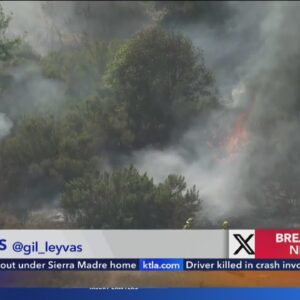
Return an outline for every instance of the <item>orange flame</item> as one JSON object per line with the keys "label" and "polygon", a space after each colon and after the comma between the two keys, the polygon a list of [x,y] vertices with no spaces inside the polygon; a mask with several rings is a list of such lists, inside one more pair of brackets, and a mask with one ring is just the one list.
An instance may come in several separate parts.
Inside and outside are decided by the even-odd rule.
{"label": "orange flame", "polygon": [[231,155],[236,152],[243,147],[248,143],[248,133],[245,127],[245,123],[247,119],[248,115],[247,113],[242,113],[238,118],[235,123],[233,131],[225,143],[225,150],[228,155]]}
{"label": "orange flame", "polygon": [[[233,128],[229,136],[227,136],[223,142],[219,143],[214,139],[215,135],[213,135],[212,140],[207,142],[208,146],[214,150],[213,155],[216,161],[221,161],[225,160],[232,155],[247,146],[249,139],[249,134],[247,130],[246,124],[255,102],[255,100],[251,100],[250,104],[246,110],[238,115],[237,119],[235,120]],[[221,150],[220,152],[217,150]]]}

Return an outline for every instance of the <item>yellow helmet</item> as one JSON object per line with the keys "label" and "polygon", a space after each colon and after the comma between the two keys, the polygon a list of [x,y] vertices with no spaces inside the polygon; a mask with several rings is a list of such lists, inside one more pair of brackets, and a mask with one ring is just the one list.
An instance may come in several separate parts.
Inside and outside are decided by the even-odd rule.
{"label": "yellow helmet", "polygon": [[193,222],[193,217],[192,219],[191,217],[187,219],[186,222],[187,223],[189,224]]}
{"label": "yellow helmet", "polygon": [[184,226],[183,225],[183,229],[191,229],[193,221],[193,217],[192,219],[191,217],[187,219]]}
{"label": "yellow helmet", "polygon": [[229,227],[229,223],[226,219],[223,223],[223,229],[228,229]]}

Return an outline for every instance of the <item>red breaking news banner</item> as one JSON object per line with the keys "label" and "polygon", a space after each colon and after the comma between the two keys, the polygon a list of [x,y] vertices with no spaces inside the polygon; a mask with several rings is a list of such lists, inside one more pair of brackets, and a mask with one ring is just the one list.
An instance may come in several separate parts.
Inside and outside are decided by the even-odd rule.
{"label": "red breaking news banner", "polygon": [[298,258],[299,260],[300,254],[300,230],[255,230],[255,258],[261,259],[288,258],[286,259]]}

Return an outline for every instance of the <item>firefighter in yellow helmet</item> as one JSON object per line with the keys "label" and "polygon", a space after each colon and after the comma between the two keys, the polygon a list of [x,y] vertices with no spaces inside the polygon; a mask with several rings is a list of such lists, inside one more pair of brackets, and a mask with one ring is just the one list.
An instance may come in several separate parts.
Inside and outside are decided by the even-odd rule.
{"label": "firefighter in yellow helmet", "polygon": [[229,229],[229,223],[226,219],[223,223],[222,227],[224,228],[222,229]]}
{"label": "firefighter in yellow helmet", "polygon": [[183,229],[191,229],[192,227],[193,222],[193,218],[188,218],[186,221],[184,226]]}

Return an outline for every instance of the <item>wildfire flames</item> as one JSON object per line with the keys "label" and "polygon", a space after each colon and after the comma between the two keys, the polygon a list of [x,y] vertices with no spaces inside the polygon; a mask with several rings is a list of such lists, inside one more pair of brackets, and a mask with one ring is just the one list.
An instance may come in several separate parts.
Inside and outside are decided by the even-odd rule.
{"label": "wildfire flames", "polygon": [[248,118],[253,106],[254,102],[253,100],[247,110],[239,114],[235,121],[232,129],[229,135],[225,138],[218,138],[215,131],[213,135],[212,140],[207,143],[209,147],[213,149],[215,154],[214,155],[215,159],[218,161],[224,160],[245,148],[249,141],[249,134],[247,130],[246,125]]}
{"label": "wildfire flames", "polygon": [[237,151],[241,150],[245,148],[249,141],[249,134],[246,128],[247,122],[250,114],[253,109],[255,102],[255,97],[252,97],[252,98],[244,112],[240,113],[234,123],[233,129],[231,133],[223,145],[223,149],[225,150],[225,154],[226,156],[230,156],[237,152]]}
{"label": "wildfire flames", "polygon": [[222,161],[227,159],[236,153],[244,149],[248,145],[249,141],[249,134],[247,130],[246,124],[249,116],[254,106],[255,102],[255,97],[251,100],[248,105],[243,112],[238,115],[233,124],[232,130],[228,136],[227,134],[224,140],[224,136],[220,137],[222,130],[213,130],[211,138],[207,143],[209,147],[213,149],[213,154],[214,158],[218,161]]}
{"label": "wildfire flames", "polygon": [[248,133],[245,127],[245,123],[246,123],[248,117],[248,113],[242,113],[237,119],[235,122],[234,127],[232,132],[226,141],[224,147],[227,155],[231,155],[238,151],[240,149],[244,147],[245,147],[248,142]]}

